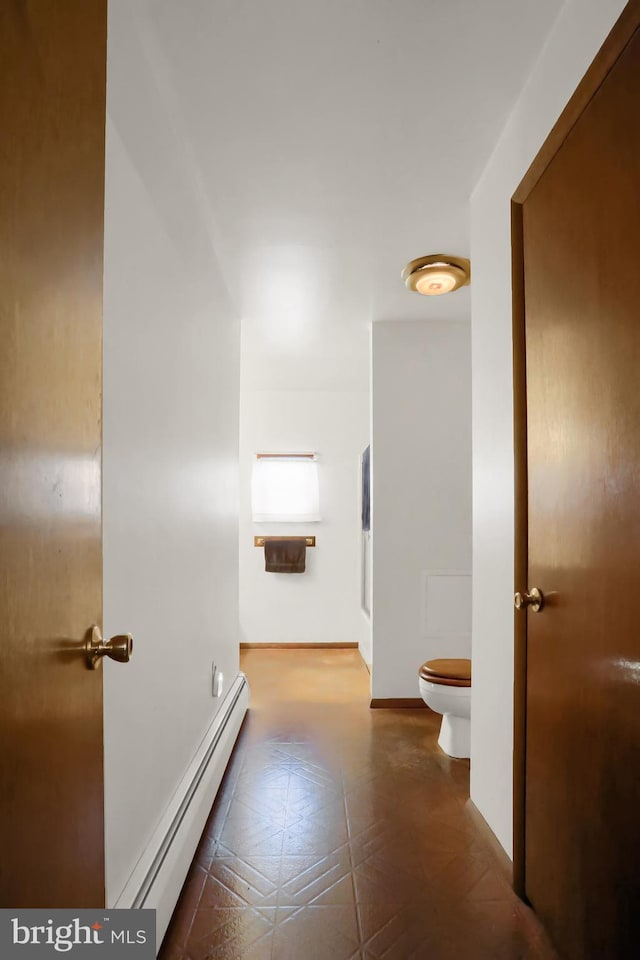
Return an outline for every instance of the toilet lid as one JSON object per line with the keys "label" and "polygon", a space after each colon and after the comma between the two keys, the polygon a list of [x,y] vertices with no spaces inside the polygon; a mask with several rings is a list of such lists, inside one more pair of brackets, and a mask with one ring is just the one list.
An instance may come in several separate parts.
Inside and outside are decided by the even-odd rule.
{"label": "toilet lid", "polygon": [[436,659],[425,662],[420,669],[420,676],[424,679],[434,683],[439,683],[443,685],[460,686],[471,686],[471,659]]}

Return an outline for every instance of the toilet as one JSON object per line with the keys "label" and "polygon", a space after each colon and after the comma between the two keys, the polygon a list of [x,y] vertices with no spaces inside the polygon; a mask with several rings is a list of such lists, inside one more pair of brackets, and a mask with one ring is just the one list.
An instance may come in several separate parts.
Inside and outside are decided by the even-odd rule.
{"label": "toilet", "polygon": [[450,756],[456,758],[470,758],[471,678],[471,659],[434,659],[424,663],[419,669],[419,685],[422,698],[433,711],[443,715],[438,743],[442,750]]}

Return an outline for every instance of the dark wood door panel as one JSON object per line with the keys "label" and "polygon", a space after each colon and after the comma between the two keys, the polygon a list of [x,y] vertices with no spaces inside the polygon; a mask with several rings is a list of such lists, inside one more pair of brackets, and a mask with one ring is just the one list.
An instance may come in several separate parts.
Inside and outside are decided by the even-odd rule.
{"label": "dark wood door panel", "polygon": [[0,123],[2,131],[0,162],[0,618],[2,671],[0,678],[0,906],[96,906],[104,903],[102,724],[102,673],[86,669],[81,647],[88,627],[101,620],[102,570],[101,507],[101,370],[106,18],[106,0],[13,0],[0,6]]}
{"label": "dark wood door panel", "polygon": [[640,641],[636,603],[640,562],[640,274],[640,40],[637,33],[581,116],[523,204],[524,282],[526,349],[529,585],[541,588],[548,601],[540,614],[528,613],[525,844],[527,895],[570,960],[623,960],[640,950],[638,855],[640,851]]}

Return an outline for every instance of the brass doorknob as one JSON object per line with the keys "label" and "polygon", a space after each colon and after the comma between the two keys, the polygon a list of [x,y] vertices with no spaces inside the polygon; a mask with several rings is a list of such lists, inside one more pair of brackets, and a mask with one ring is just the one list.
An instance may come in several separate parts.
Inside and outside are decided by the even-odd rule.
{"label": "brass doorknob", "polygon": [[103,657],[107,656],[115,661],[126,663],[131,659],[133,648],[133,639],[130,634],[113,636],[110,640],[105,641],[98,626],[94,625],[90,632],[85,645],[88,667],[95,670],[100,666]]}
{"label": "brass doorknob", "polygon": [[532,612],[536,613],[541,611],[544,605],[544,596],[542,592],[539,588],[535,587],[528,593],[524,593],[516,592],[514,596],[514,604],[517,610],[522,610],[530,606]]}

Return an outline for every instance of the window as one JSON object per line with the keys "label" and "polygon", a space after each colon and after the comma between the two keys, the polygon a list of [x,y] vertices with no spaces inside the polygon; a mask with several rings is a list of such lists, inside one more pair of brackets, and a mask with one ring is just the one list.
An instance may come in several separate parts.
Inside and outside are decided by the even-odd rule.
{"label": "window", "polygon": [[317,461],[314,454],[257,454],[253,467],[252,486],[252,513],[254,522],[315,522],[320,520],[319,507],[319,491]]}

